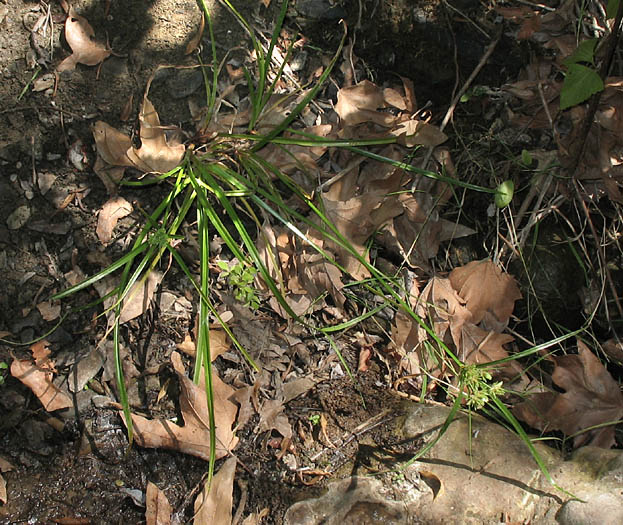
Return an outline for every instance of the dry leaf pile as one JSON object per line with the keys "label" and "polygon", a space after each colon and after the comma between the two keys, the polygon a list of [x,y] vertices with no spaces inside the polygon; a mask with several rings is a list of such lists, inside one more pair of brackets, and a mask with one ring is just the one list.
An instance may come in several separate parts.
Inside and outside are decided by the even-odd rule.
{"label": "dry leaf pile", "polygon": [[[506,358],[509,354],[505,345],[515,340],[512,336],[502,333],[507,324],[517,299],[522,296],[514,279],[489,260],[474,261],[453,270],[447,278],[433,277],[420,292],[414,285],[410,296],[412,309],[433,328],[436,336],[452,350],[459,359],[466,364],[482,364]],[[392,330],[393,342],[390,349],[397,352],[401,359],[401,366],[419,387],[422,380],[422,374],[430,374],[438,379],[449,373],[446,367],[447,357],[423,327],[404,312],[397,312]],[[499,375],[511,376],[518,371],[511,365],[506,365],[494,371]],[[436,352],[431,352],[431,348],[435,348]]]}

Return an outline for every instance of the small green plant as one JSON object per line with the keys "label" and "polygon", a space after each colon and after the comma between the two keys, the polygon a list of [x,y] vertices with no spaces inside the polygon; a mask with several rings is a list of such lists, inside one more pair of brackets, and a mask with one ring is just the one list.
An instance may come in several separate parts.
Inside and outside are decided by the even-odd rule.
{"label": "small green plant", "polygon": [[[566,76],[560,94],[560,109],[564,110],[588,100],[591,96],[604,90],[603,76],[607,75],[610,61],[607,57],[600,75],[595,62],[596,52],[600,45],[608,40],[605,37],[601,39],[587,39],[579,43],[575,51],[563,63],[567,68]],[[610,37],[618,40],[618,22],[620,18],[620,0],[609,0],[606,13],[608,19],[617,18]]]}
{"label": "small green plant", "polygon": [[235,299],[250,307],[255,310],[259,307],[260,301],[255,287],[253,286],[257,271],[253,266],[246,265],[241,262],[237,262],[233,264],[222,261],[218,261],[218,265],[222,272],[221,274],[227,281],[228,286],[232,289]]}
{"label": "small green plant", "polygon": [[5,380],[4,371],[8,369],[8,365],[6,362],[2,361],[1,363],[0,361],[0,386],[3,386],[5,382]]}
{"label": "small green plant", "polygon": [[469,408],[475,410],[480,410],[491,401],[492,397],[500,397],[504,392],[502,380],[492,384],[491,385],[492,375],[487,369],[481,368],[476,365],[466,365],[462,370],[460,377],[460,382],[465,390],[466,403]]}
{"label": "small green plant", "polygon": [[312,414],[307,417],[313,426],[316,426],[320,424],[320,420],[321,418],[320,414]]}
{"label": "small green plant", "polygon": [[581,42],[573,54],[564,61],[563,63],[568,69],[560,94],[560,107],[563,110],[581,103],[585,101],[594,94],[604,90],[603,80],[595,68],[595,51],[598,43],[598,39],[589,39]]}

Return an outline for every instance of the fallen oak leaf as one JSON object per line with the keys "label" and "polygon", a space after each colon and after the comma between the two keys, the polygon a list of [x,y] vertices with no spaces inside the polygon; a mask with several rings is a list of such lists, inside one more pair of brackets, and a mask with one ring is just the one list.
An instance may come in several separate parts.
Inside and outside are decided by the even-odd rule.
{"label": "fallen oak leaf", "polygon": [[[184,426],[180,426],[167,420],[159,419],[149,419],[132,413],[132,419],[135,435],[137,445],[149,448],[164,448],[192,455],[210,461],[210,438],[208,409],[204,385],[195,385],[186,375],[179,353],[173,351],[171,360],[181,386],[180,405]],[[223,457],[239,443],[232,428],[236,418],[237,406],[230,399],[235,393],[234,389],[222,381],[213,370],[212,382],[214,399],[216,441],[216,460]]]}
{"label": "fallen oak leaf", "polygon": [[95,123],[92,130],[97,149],[98,155],[94,170],[102,180],[110,193],[114,193],[115,184],[121,180],[125,167],[131,167],[146,173],[166,173],[180,164],[185,152],[185,147],[182,143],[172,140],[167,140],[164,129],[161,125],[158,114],[148,98],[144,97],[139,117],[141,146],[138,148],[134,147],[129,137],[103,121],[99,121]]}
{"label": "fallen oak leaf", "polygon": [[71,7],[65,23],[65,37],[72,50],[72,54],[63,60],[57,67],[57,72],[68,71],[73,71],[78,63],[91,66],[99,64],[111,54],[111,50],[105,45],[97,42],[93,39],[95,34],[93,29],[86,19],[80,16]]}
{"label": "fallen oak leaf", "polygon": [[488,259],[478,261],[473,261],[464,266],[456,268],[450,273],[449,278],[452,286],[466,303],[466,307],[472,313],[471,322],[477,324],[482,321],[488,311],[494,314],[500,322],[506,323],[513,311],[515,301],[523,297],[513,277],[505,273],[492,261]]}
{"label": "fallen oak leaf", "polygon": [[579,433],[587,428],[619,421],[623,418],[623,395],[618,384],[599,360],[583,342],[578,341],[578,355],[571,354],[551,358],[556,365],[551,380],[566,392],[553,392],[539,393],[529,396],[527,400],[515,406],[513,410],[514,415],[529,425],[542,431],[559,430],[568,435],[579,434],[574,437],[573,445],[576,448],[586,444],[609,449],[615,444],[614,424]]}

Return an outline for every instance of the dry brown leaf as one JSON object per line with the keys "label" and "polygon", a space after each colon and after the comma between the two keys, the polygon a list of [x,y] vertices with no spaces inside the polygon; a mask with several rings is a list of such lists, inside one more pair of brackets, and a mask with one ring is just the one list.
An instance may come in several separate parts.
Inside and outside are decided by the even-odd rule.
{"label": "dry brown leaf", "polygon": [[[177,352],[173,352],[171,360],[181,386],[181,391],[179,400],[184,426],[180,426],[167,420],[152,420],[136,415],[132,415],[136,444],[149,448],[165,448],[196,456],[209,462],[210,456],[210,441],[208,409],[205,390],[202,382],[197,386],[187,377],[180,356]],[[231,400],[235,390],[223,382],[214,369],[212,381],[214,400],[216,441],[216,458],[225,457],[236,445],[239,439],[234,435],[233,426],[236,418],[237,406]]]}
{"label": "dry brown leaf", "polygon": [[198,47],[200,43],[202,38],[205,25],[205,18],[203,14],[202,14],[199,27],[196,33],[193,37],[188,43],[185,50],[185,55],[188,55],[194,52]]}
{"label": "dry brown leaf", "polygon": [[30,346],[30,350],[37,366],[46,367],[52,371],[55,371],[53,363],[49,360],[49,356],[51,352],[49,348],[50,344],[46,339],[37,342]]}
{"label": "dry brown leaf", "polygon": [[105,45],[97,42],[94,38],[94,31],[86,19],[76,14],[72,7],[70,9],[65,24],[65,37],[72,50],[72,54],[63,60],[57,67],[58,72],[74,70],[77,64],[92,66],[99,64],[111,54],[111,50]]}
{"label": "dry brown leaf", "polygon": [[[416,313],[423,319],[430,321],[438,337],[443,340],[448,329],[456,347],[460,344],[463,325],[469,320],[471,315],[463,300],[453,288],[448,278],[433,277],[422,291],[414,306]],[[421,340],[425,339],[427,335],[424,329],[418,325]]]}
{"label": "dry brown leaf", "polygon": [[[0,503],[6,504],[8,500],[7,497],[6,486],[6,482],[1,474],[0,475]],[[2,457],[0,455],[0,474],[5,472],[10,471],[15,469],[14,465]]]}
{"label": "dry brown leaf", "polygon": [[447,140],[447,136],[438,128],[426,122],[419,120],[409,119],[399,123],[389,131],[389,134],[398,137],[398,144],[411,148],[420,145],[431,147],[438,146]]}
{"label": "dry brown leaf", "polygon": [[[93,127],[93,135],[97,146],[98,160],[94,169],[103,180],[110,192],[109,184],[118,182],[122,176],[125,167],[131,167],[146,173],[165,173],[176,167],[181,161],[185,152],[185,146],[178,141],[172,140],[167,140],[164,129],[161,125],[158,114],[148,98],[144,97],[143,102],[139,116],[141,147],[135,149],[129,137],[102,121],[96,122]],[[106,179],[111,180],[108,184]]]}
{"label": "dry brown leaf", "polygon": [[165,494],[156,485],[151,482],[147,482],[146,499],[146,525],[170,525],[172,509],[170,504]]}
{"label": "dry brown leaf", "polygon": [[397,119],[393,114],[380,112],[377,109],[385,106],[385,102],[383,90],[368,80],[364,80],[356,85],[343,88],[338,91],[337,100],[335,107],[336,112],[345,126],[354,126],[366,122],[373,122],[385,127],[391,127]]}
{"label": "dry brown leaf", "polygon": [[[340,190],[339,185],[335,184],[330,191],[321,196],[327,217],[352,246],[364,259],[369,260],[365,244],[370,236],[384,224],[391,219],[403,213],[396,196],[389,196],[384,192],[371,192],[345,199],[340,199],[339,194]],[[343,247],[326,242],[326,245],[335,252],[341,264],[355,280],[361,280],[370,276],[369,272],[359,260]],[[349,179],[345,178],[344,183]]]}
{"label": "dry brown leaf", "polygon": [[22,360],[16,359],[12,362],[10,371],[12,376],[18,379],[24,384],[31,389],[33,393],[37,396],[46,411],[50,412],[72,407],[73,403],[71,397],[64,391],[53,384],[53,372],[48,368],[41,368],[30,360]]}
{"label": "dry brown leaf", "polygon": [[0,503],[5,504],[6,504],[8,500],[7,499],[6,482],[1,474],[0,475]]}
{"label": "dry brown leaf", "polygon": [[102,207],[99,212],[96,233],[100,241],[105,245],[109,243],[112,238],[113,231],[118,221],[122,218],[130,214],[133,210],[132,205],[123,198],[124,197],[116,196],[109,199]]}
{"label": "dry brown leaf", "polygon": [[37,308],[45,321],[52,321],[56,319],[60,316],[61,310],[61,304],[59,303],[53,304],[49,301],[44,301],[37,304]]}
{"label": "dry brown leaf", "polygon": [[[515,406],[512,413],[517,417],[533,427],[543,431],[552,430],[560,430],[567,435],[571,435],[593,426],[620,421],[623,416],[623,395],[618,384],[598,359],[583,342],[578,341],[578,355],[571,354],[552,358],[555,364],[552,381],[566,392],[554,392],[542,393],[531,395],[526,401]],[[576,448],[585,444],[606,448],[612,447],[615,443],[614,424],[584,432],[574,437],[573,443]]]}
{"label": "dry brown leaf", "polygon": [[148,98],[144,97],[143,104],[139,115],[141,147],[137,149],[133,148],[128,154],[139,170],[146,172],[165,173],[179,165],[185,152],[185,146],[177,141],[168,141],[160,122],[158,114]]}
{"label": "dry brown leaf", "polygon": [[263,432],[275,430],[283,436],[285,441],[289,441],[293,434],[291,426],[286,415],[283,411],[285,408],[283,400],[277,399],[265,401],[260,410],[260,421],[258,427],[258,432]]}
{"label": "dry brown leaf", "polygon": [[176,344],[176,348],[187,355],[193,357],[196,355],[196,347],[195,343],[190,334],[186,334],[184,340],[180,343]]}
{"label": "dry brown leaf", "polygon": [[481,364],[499,360],[508,357],[508,351],[502,346],[515,340],[511,335],[486,331],[471,323],[464,323],[461,330],[461,339],[460,343],[457,347],[458,351],[457,356],[466,364]]}
{"label": "dry brown leaf", "polygon": [[623,344],[616,339],[610,339],[602,344],[602,349],[608,358],[614,360],[618,365],[623,365]]}
{"label": "dry brown leaf", "polygon": [[236,467],[236,457],[230,457],[223,464],[212,480],[211,486],[206,482],[202,491],[197,497],[195,501],[194,508],[195,516],[193,521],[194,525],[206,525],[210,524],[219,525],[230,525],[232,521],[233,491],[233,485]]}
{"label": "dry brown leaf", "polygon": [[464,266],[455,269],[450,273],[449,278],[453,287],[465,302],[467,308],[472,314],[471,322],[477,324],[485,317],[485,313],[489,311],[495,315],[500,322],[506,323],[513,311],[515,301],[522,297],[518,287],[513,277],[505,273],[494,263],[488,259],[473,261]]}
{"label": "dry brown leaf", "polygon": [[143,314],[150,307],[153,296],[159,285],[163,277],[162,273],[152,269],[145,279],[142,279],[133,285],[123,302],[119,320],[121,324],[125,323]]}

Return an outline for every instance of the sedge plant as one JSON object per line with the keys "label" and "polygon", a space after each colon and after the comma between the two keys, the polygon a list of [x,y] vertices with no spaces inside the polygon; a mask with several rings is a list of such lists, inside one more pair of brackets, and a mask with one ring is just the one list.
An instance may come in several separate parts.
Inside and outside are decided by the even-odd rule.
{"label": "sedge plant", "polygon": [[[284,71],[285,62],[275,68],[271,65],[274,52],[289,2],[283,1],[269,44],[266,48],[250,26],[229,0],[220,0],[249,35],[255,56],[256,72],[245,70],[251,105],[248,132],[241,134],[218,132],[208,143],[188,149],[180,165],[168,173],[139,180],[122,181],[121,184],[147,189],[154,184],[167,185],[167,194],[146,218],[129,251],[110,266],[54,297],[62,299],[114,274],[118,276],[114,290],[103,299],[113,300],[104,313],[112,313],[111,333],[113,337],[117,384],[130,444],[133,438],[132,418],[123,373],[120,350],[120,316],[124,305],[165,256],[176,263],[199,296],[196,353],[193,380],[197,383],[204,376],[209,411],[210,453],[208,480],[212,478],[216,454],[216,443],[210,348],[210,319],[216,319],[251,366],[257,370],[257,365],[220,316],[211,299],[210,286],[210,239],[216,232],[237,262],[235,267],[221,268],[239,293],[239,299],[255,307],[260,305],[251,281],[257,274],[288,316],[327,339],[349,375],[354,378],[334,339],[335,335],[356,325],[387,307],[404,312],[424,329],[444,359],[452,363],[461,380],[473,383],[466,394],[461,387],[441,435],[461,406],[462,398],[476,392],[476,402],[493,404],[519,433],[524,431],[499,399],[497,390],[473,384],[479,380],[486,384],[487,373],[476,374],[474,369],[464,370],[464,364],[435,333],[434,327],[417,315],[407,300],[408,295],[399,279],[383,273],[358,252],[326,215],[321,205],[288,175],[257,153],[270,143],[286,150],[288,146],[342,148],[355,154],[393,165],[417,176],[431,177],[466,189],[491,193],[499,206],[506,206],[512,198],[513,187],[485,188],[412,166],[408,161],[395,161],[368,148],[397,142],[395,137],[365,140],[341,140],[321,138],[296,129],[296,120],[316,96],[330,74],[341,53],[346,31],[332,59],[320,77],[299,96],[300,100],[287,116],[270,130],[259,130],[262,119],[269,107]],[[283,283],[274,280],[260,254],[248,225],[250,220],[258,231],[266,217],[279,223],[344,273],[349,274],[333,256],[304,233],[304,228],[310,229],[315,235],[333,242],[363,265],[372,277],[358,283],[363,289],[382,299],[381,303],[352,319],[335,326],[316,326],[312,319],[297,315],[285,300]],[[218,60],[211,15],[204,0],[197,0],[206,21],[211,44],[212,66],[202,65],[206,88],[206,115],[203,124],[206,128],[218,110],[218,81],[224,62]],[[193,273],[176,248],[183,239],[178,233],[187,221],[195,221],[199,251],[199,271]],[[287,197],[295,195],[308,213],[292,208]]]}

